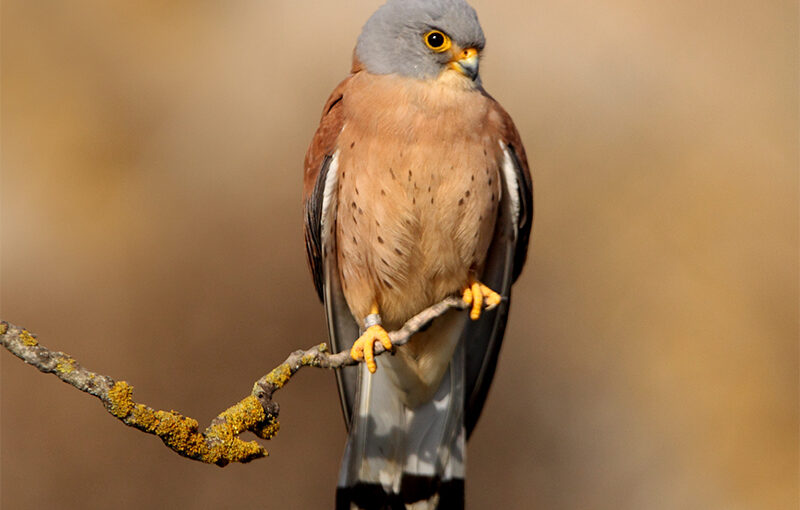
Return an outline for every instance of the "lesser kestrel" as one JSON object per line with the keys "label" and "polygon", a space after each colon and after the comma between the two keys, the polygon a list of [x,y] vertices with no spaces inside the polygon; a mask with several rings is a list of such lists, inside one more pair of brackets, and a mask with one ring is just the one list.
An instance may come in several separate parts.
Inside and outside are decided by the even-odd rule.
{"label": "lesser kestrel", "polygon": [[[486,40],[475,12],[464,0],[389,0],[370,17],[357,40],[351,74],[336,87],[323,109],[322,120],[306,154],[304,179],[306,244],[315,284],[326,309],[330,340],[335,350],[348,349],[363,364],[338,371],[339,389],[349,434],[337,491],[337,508],[461,508],[464,502],[465,441],[475,426],[493,376],[507,318],[511,287],[524,265],[533,216],[532,187],[525,151],[511,117],[482,87],[478,66]],[[459,295],[472,307],[469,313],[451,310],[390,356],[373,357],[374,342],[392,347],[386,332],[396,329],[412,316],[450,295]]]}

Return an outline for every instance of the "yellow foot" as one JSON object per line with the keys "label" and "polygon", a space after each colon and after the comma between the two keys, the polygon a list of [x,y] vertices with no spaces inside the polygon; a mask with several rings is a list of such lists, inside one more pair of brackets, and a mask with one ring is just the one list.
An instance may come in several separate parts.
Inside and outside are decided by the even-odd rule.
{"label": "yellow foot", "polygon": [[[366,328],[368,329],[356,340],[351,349],[350,353],[351,357],[357,361],[361,361],[362,359],[366,362],[368,370],[372,373],[375,373],[377,368],[374,355],[374,342],[379,341],[387,351],[391,351],[393,347],[389,336],[385,329],[379,324],[374,324]],[[378,317],[378,323],[380,319],[376,312],[372,313]]]}
{"label": "yellow foot", "polygon": [[473,305],[469,315],[472,320],[476,320],[480,317],[483,305],[486,304],[486,309],[490,310],[494,308],[503,300],[499,294],[480,282],[475,281],[466,287],[463,292],[462,299],[468,305]]}

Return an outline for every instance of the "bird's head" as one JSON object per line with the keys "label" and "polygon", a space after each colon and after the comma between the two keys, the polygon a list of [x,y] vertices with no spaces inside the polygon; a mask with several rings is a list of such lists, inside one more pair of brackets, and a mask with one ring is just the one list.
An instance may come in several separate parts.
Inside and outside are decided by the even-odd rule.
{"label": "bird's head", "polygon": [[368,72],[375,74],[395,74],[425,80],[454,74],[464,77],[476,86],[481,83],[478,72],[480,53],[485,45],[485,38],[474,9],[463,0],[389,0],[366,21],[358,40],[354,54]]}

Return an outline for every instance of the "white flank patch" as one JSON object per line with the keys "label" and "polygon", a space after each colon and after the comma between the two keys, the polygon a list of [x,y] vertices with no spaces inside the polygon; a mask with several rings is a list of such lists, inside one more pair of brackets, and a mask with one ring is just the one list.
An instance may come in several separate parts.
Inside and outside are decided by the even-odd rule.
{"label": "white flank patch", "polygon": [[499,143],[503,152],[503,158],[502,171],[506,188],[510,202],[511,214],[511,218],[513,223],[513,227],[512,231],[516,233],[518,229],[519,223],[520,206],[518,185],[517,178],[517,167],[508,146],[501,140]]}
{"label": "white flank patch", "polygon": [[330,222],[337,203],[337,198],[336,194],[338,181],[338,163],[339,151],[336,151],[333,156],[329,164],[326,175],[325,185],[323,193],[323,198],[321,216],[321,240],[323,248],[327,245],[327,237],[330,232]]}

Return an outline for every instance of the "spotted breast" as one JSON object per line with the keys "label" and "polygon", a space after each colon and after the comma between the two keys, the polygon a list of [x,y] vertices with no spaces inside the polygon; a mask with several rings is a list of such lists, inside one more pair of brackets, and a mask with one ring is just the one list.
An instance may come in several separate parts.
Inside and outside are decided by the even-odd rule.
{"label": "spotted breast", "polygon": [[417,80],[395,76],[360,73],[353,77],[344,109],[344,123],[339,139],[339,194],[336,232],[344,294],[355,318],[366,316],[372,303],[377,301],[386,325],[390,328],[397,326],[422,309],[464,288],[473,272],[480,270],[493,232],[497,205],[500,200],[498,143],[485,130],[475,128],[487,125],[491,102],[479,91],[443,83],[433,87]]}

